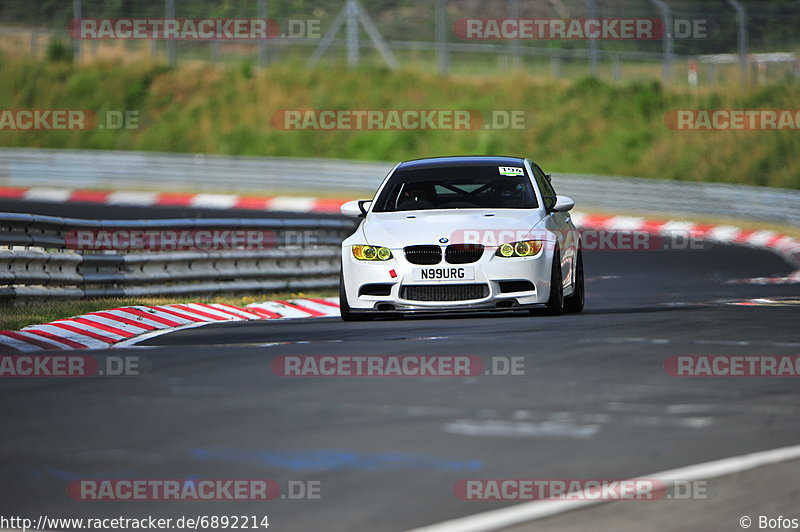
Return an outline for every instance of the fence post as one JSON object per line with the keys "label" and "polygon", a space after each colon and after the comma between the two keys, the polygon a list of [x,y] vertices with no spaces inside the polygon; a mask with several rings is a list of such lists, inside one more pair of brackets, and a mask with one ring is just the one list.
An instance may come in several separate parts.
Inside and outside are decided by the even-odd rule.
{"label": "fence post", "polygon": [[357,11],[358,17],[364,29],[371,40],[374,48],[377,50],[391,70],[396,70],[399,66],[397,60],[388,44],[383,38],[375,24],[369,16],[365,9],[355,0],[353,0]]}
{"label": "fence post", "polygon": [[[512,68],[518,70],[521,66],[521,59],[520,38],[511,40],[510,44],[510,48],[512,60]],[[510,18],[513,19],[518,20],[520,16],[519,7],[519,0],[508,0],[508,13]]]}
{"label": "fence post", "polygon": [[447,74],[449,70],[449,58],[446,43],[446,0],[436,0],[435,30],[437,57],[438,72],[441,74]]}
{"label": "fence post", "polygon": [[555,52],[551,52],[551,65],[552,75],[556,78],[561,78],[561,56]]}
{"label": "fence post", "polygon": [[[81,40],[79,34],[77,37],[73,34],[73,54],[74,62],[76,63],[80,62],[81,56]],[[81,0],[73,0],[73,18],[77,20],[82,19],[82,4]]]}
{"label": "fence post", "polygon": [[[591,75],[598,78],[598,48],[597,39],[588,39],[589,53],[589,63]],[[585,0],[586,13],[587,19],[597,19],[597,9],[595,0]]]}
{"label": "fence post", "polygon": [[[258,45],[258,57],[257,61],[260,66],[265,66],[269,63],[268,47],[269,39],[277,37],[277,36],[274,37],[267,34],[268,39],[260,39]],[[257,17],[260,19],[266,20],[268,11],[267,0],[258,0],[257,11]],[[269,24],[267,24],[267,28],[269,31]]]}
{"label": "fence post", "polygon": [[361,6],[358,0],[347,0],[344,6],[338,13],[331,26],[326,32],[322,40],[312,54],[308,61],[308,66],[315,66],[331,46],[337,33],[346,25],[348,64],[351,68],[357,64],[359,59],[359,30],[358,25],[359,21],[364,28],[372,43],[392,70],[398,68],[397,60],[366,11]]}
{"label": "fence post", "polygon": [[358,64],[360,51],[359,47],[358,6],[354,0],[348,0],[346,7],[347,14],[346,19],[347,52],[348,66],[352,68]]}
{"label": "fence post", "polygon": [[664,34],[662,38],[664,50],[663,53],[663,81],[665,85],[669,83],[671,78],[671,70],[673,58],[673,21],[670,7],[662,0],[649,0],[660,10],[662,22],[664,29]]}
{"label": "fence post", "polygon": [[[177,42],[173,39],[167,39],[166,41],[168,60],[169,66],[174,67],[177,63]],[[165,13],[166,19],[175,19],[175,5],[174,0],[166,0]]]}
{"label": "fence post", "polygon": [[740,63],[741,75],[741,83],[743,86],[747,84],[748,76],[747,53],[748,46],[747,37],[747,12],[743,5],[738,0],[727,0],[727,3],[735,9],[737,13],[737,33],[738,51]]}

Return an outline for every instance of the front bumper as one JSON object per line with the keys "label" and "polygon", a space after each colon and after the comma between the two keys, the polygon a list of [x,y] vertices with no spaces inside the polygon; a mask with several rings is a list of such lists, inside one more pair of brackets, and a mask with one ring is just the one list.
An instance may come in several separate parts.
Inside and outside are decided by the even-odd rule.
{"label": "front bumper", "polygon": [[[342,265],[345,293],[352,312],[399,312],[408,313],[501,310],[541,307],[549,299],[552,258],[552,246],[544,246],[538,255],[531,257],[504,258],[495,256],[496,248],[487,247],[478,261],[467,264],[449,264],[443,260],[440,264],[427,266],[412,264],[406,259],[403,249],[392,249],[393,258],[387,261],[359,261],[352,256],[350,245],[342,247]],[[466,268],[473,278],[445,280],[415,280],[415,269],[421,268]],[[449,294],[474,293],[475,289],[468,288],[464,285],[484,286],[480,290],[485,296],[453,300],[418,300],[419,293]],[[372,295],[364,292],[365,287],[373,289],[377,286],[388,290],[388,294]],[[440,287],[416,289],[412,287]],[[521,286],[527,289],[513,291]],[[524,287],[525,280],[530,284]]]}

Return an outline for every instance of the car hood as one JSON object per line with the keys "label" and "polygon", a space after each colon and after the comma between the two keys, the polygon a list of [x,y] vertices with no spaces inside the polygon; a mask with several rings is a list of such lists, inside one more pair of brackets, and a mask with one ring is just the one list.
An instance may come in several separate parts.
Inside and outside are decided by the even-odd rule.
{"label": "car hood", "polygon": [[[361,228],[367,244],[383,246],[393,249],[398,249],[408,245],[455,243],[482,241],[491,246],[491,237],[496,236],[505,231],[512,231],[516,234],[525,234],[541,221],[538,211],[518,209],[497,209],[495,210],[425,211],[410,211],[387,213],[370,213]],[[490,241],[486,242],[485,238],[486,232],[491,232]],[[445,237],[448,242],[440,242]]]}

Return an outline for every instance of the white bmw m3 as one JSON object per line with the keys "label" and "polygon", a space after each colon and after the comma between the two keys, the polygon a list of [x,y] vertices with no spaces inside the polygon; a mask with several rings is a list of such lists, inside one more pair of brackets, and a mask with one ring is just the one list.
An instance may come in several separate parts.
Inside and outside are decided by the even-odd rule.
{"label": "white bmw m3", "polygon": [[363,218],[355,233],[343,241],[340,292],[341,317],[346,321],[364,320],[386,315],[465,311],[522,310],[553,315],[582,311],[584,304],[584,279],[580,237],[568,214],[575,204],[570,198],[556,195],[549,177],[534,163],[524,158],[475,156],[431,158],[399,163],[386,177],[372,200],[355,200],[341,206],[342,214]]}

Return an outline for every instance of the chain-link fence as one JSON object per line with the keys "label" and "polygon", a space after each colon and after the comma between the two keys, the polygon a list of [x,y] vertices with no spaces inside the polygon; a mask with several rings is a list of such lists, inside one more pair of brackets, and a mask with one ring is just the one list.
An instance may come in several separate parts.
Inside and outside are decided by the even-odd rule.
{"label": "chain-link fence", "polygon": [[[58,48],[56,39],[81,62],[99,59],[131,61],[152,60],[181,64],[198,61],[260,65],[279,63],[303,64],[311,67],[340,62],[371,67],[411,68],[449,73],[505,73],[520,70],[544,77],[574,78],[590,74],[613,81],[656,78],[675,84],[725,84],[800,79],[797,29],[800,25],[800,2],[785,0],[435,0],[420,2],[409,0],[246,0],[220,3],[209,0],[88,0],[27,2],[23,0],[5,0],[0,6],[0,48],[7,53],[44,55]],[[213,38],[73,38],[75,32],[67,31],[75,19],[149,20],[200,19],[272,19],[271,33],[267,39]],[[625,24],[653,24],[656,30],[627,37],[621,32]],[[540,32],[522,35],[523,22],[535,22]],[[592,35],[591,20],[605,30]]]}

